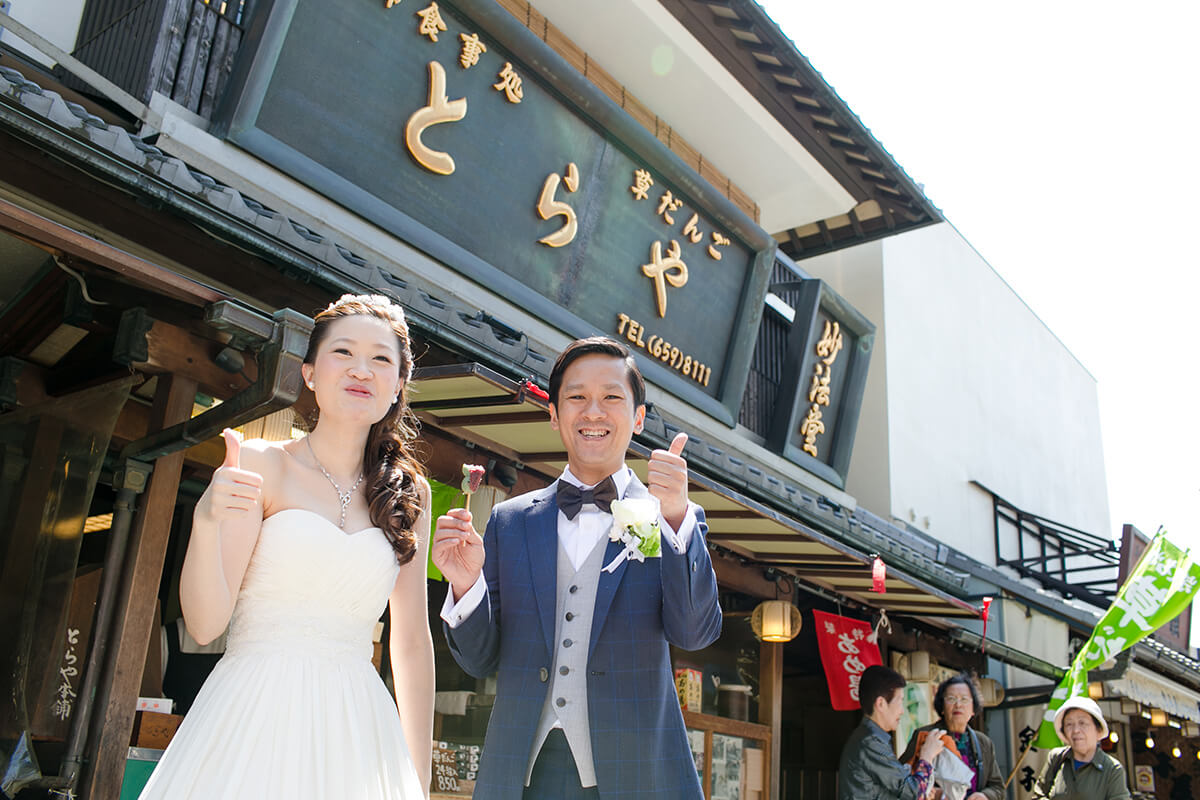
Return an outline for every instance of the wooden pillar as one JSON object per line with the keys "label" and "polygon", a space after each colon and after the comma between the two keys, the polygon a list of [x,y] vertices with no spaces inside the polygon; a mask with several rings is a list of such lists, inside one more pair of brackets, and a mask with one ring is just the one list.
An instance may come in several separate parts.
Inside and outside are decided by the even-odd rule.
{"label": "wooden pillar", "polygon": [[[183,449],[158,459],[135,515],[115,609],[107,667],[97,691],[97,704],[88,751],[92,759],[85,769],[79,797],[88,800],[110,800],[119,796],[147,650],[151,637],[158,635],[159,622],[154,614],[184,457]],[[197,389],[196,381],[176,375],[160,375],[149,430],[156,431],[190,418]]]}
{"label": "wooden pillar", "polygon": [[782,718],[783,664],[783,644],[776,642],[763,642],[760,647],[759,702],[759,723],[771,727],[770,752],[765,754],[767,758],[767,791],[764,800],[779,800],[781,779],[781,740]]}

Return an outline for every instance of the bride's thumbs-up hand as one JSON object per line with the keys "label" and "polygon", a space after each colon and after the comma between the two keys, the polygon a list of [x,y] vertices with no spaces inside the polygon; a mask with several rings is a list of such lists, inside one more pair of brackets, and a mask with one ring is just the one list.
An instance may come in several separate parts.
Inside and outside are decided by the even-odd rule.
{"label": "bride's thumbs-up hand", "polygon": [[248,514],[261,500],[263,478],[261,474],[240,468],[241,436],[227,427],[222,434],[225,440],[226,452],[223,463],[214,473],[209,487],[197,510],[215,521],[220,522],[245,518]]}

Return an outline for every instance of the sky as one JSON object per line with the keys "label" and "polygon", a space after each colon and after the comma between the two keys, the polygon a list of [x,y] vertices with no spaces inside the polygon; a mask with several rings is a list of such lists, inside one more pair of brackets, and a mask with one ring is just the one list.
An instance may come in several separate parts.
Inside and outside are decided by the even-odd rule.
{"label": "sky", "polygon": [[1012,2],[1003,4],[955,1],[813,3],[805,0],[758,0],[789,37],[938,208],[1097,380],[1112,536],[1119,537],[1122,524],[1131,523],[1148,535],[1165,525],[1173,542],[1200,551],[1200,435],[1193,420],[1200,407],[1200,359],[1195,352],[1200,314],[1200,256],[1193,237],[1200,231],[1200,68],[1194,38],[1200,27],[1200,2]]}

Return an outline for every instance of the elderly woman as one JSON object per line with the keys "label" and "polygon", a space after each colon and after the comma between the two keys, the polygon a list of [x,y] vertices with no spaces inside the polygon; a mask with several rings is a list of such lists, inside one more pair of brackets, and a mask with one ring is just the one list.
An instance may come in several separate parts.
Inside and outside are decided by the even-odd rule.
{"label": "elderly woman", "polygon": [[964,672],[943,681],[938,687],[933,700],[934,708],[940,718],[937,722],[920,728],[913,733],[900,760],[905,763],[910,762],[917,748],[918,739],[922,733],[937,728],[944,729],[953,740],[959,755],[974,774],[966,800],[1001,800],[1005,796],[1003,780],[995,756],[994,745],[987,736],[969,727],[969,722],[982,708],[982,699],[971,677]]}
{"label": "elderly woman", "polygon": [[1033,791],[1033,797],[1039,800],[1072,800],[1077,797],[1092,800],[1129,800],[1130,794],[1123,765],[1099,747],[1099,742],[1108,735],[1108,726],[1097,703],[1088,697],[1074,697],[1067,700],[1055,713],[1054,724],[1057,733],[1067,746],[1052,750]]}

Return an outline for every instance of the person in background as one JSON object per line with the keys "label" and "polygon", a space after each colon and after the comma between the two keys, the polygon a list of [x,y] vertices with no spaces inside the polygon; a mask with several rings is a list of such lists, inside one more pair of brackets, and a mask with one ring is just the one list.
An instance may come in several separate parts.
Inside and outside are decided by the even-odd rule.
{"label": "person in background", "polygon": [[1119,761],[1106,753],[1099,746],[1100,741],[1108,736],[1108,726],[1097,703],[1088,697],[1071,697],[1057,710],[1054,720],[1055,730],[1067,746],[1052,750],[1033,791],[1033,797],[1039,800],[1129,800],[1130,796],[1125,770]]}
{"label": "person in background", "polygon": [[967,800],[1002,800],[1005,795],[1003,781],[995,756],[994,745],[987,736],[971,728],[968,723],[982,707],[982,699],[970,675],[961,673],[941,682],[934,695],[933,706],[939,717],[938,721],[915,730],[900,760],[907,765],[917,751],[919,734],[943,727],[953,740],[960,756],[974,774]]}
{"label": "person in background", "polygon": [[903,689],[907,681],[898,673],[884,666],[872,665],[862,673],[858,695],[865,716],[845,745],[840,761],[838,779],[838,800],[884,800],[920,800],[927,797],[932,785],[931,777],[933,761],[943,748],[943,729],[933,728],[922,745],[915,770],[911,770],[894,755],[891,735],[897,726],[904,711]]}

